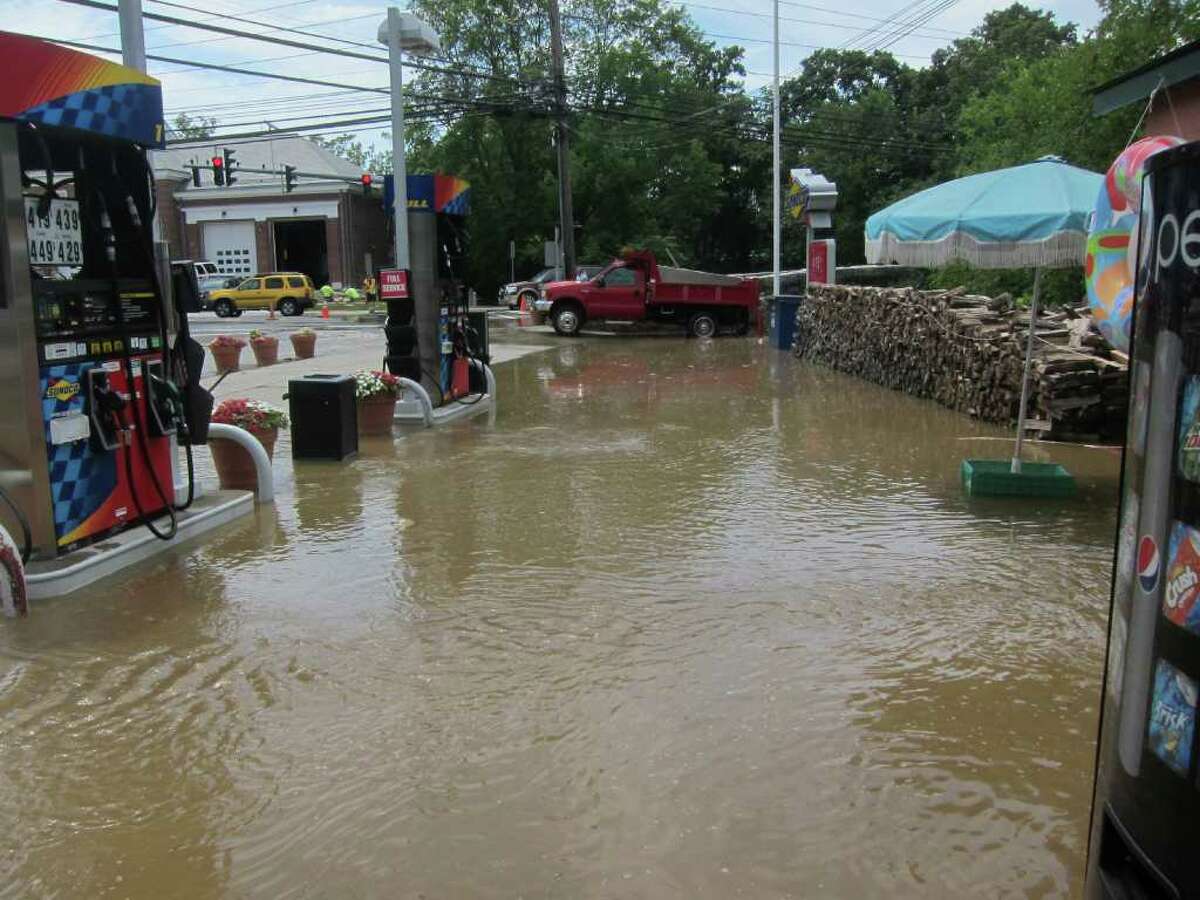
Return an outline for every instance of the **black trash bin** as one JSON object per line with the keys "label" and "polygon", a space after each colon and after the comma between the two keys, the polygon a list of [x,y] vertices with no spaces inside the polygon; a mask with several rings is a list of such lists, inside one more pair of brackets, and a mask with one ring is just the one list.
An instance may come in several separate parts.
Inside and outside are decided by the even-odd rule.
{"label": "black trash bin", "polygon": [[348,375],[315,374],[299,379],[290,379],[288,383],[288,395],[291,430],[292,455],[294,459],[324,459],[341,460],[357,454],[358,448],[355,378]]}

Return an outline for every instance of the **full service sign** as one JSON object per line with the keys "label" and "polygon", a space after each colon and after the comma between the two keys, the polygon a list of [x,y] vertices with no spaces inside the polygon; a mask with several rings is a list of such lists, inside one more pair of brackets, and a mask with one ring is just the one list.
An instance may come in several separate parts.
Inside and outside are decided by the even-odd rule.
{"label": "full service sign", "polygon": [[409,274],[407,270],[401,269],[382,269],[380,273],[379,285],[380,299],[384,301],[398,299],[407,299],[409,295]]}
{"label": "full service sign", "polygon": [[25,201],[25,216],[30,263],[34,265],[82,266],[82,242],[78,200],[53,199],[44,216],[39,208],[40,198],[26,196]]}
{"label": "full service sign", "polygon": [[807,267],[808,283],[818,284],[834,283],[833,274],[836,268],[835,243],[833,239],[813,240],[809,241]]}

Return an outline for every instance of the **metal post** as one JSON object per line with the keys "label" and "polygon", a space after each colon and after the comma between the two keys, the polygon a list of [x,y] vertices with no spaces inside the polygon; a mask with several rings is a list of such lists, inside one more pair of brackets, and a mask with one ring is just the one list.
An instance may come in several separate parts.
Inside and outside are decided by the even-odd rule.
{"label": "metal post", "polygon": [[142,72],[146,72],[146,61],[142,14],[142,0],[118,0],[119,23],[122,51],[122,60],[124,65]]}
{"label": "metal post", "polygon": [[400,42],[401,32],[400,11],[395,7],[389,7],[387,12],[389,61],[390,73],[394,196],[395,268],[410,269],[408,225],[407,216],[408,203],[405,152],[403,94],[403,72]]}
{"label": "metal post", "polygon": [[575,277],[574,217],[569,167],[569,140],[566,122],[566,96],[561,25],[558,0],[549,0],[552,52],[556,97],[556,143],[559,173],[560,215],[561,243],[563,264],[563,277],[569,280]]}
{"label": "metal post", "polygon": [[1035,269],[1034,283],[1030,311],[1029,332],[1023,370],[1021,393],[1015,445],[1010,471],[1015,474],[1022,472],[1020,458],[1023,441],[1029,390],[1029,384],[1035,336],[1036,321],[1038,313],[1040,286],[1043,268],[1039,267]]}
{"label": "metal post", "polygon": [[773,9],[773,196],[772,201],[773,217],[773,294],[777,297],[780,293],[781,218],[780,201],[781,197],[780,150],[780,83],[779,0],[774,0]]}

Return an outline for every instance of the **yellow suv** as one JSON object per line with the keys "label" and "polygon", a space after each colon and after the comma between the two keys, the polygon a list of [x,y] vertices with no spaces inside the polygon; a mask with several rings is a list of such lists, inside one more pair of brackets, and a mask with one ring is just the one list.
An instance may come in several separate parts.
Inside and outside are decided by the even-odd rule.
{"label": "yellow suv", "polygon": [[282,315],[289,316],[299,315],[313,304],[314,288],[312,280],[302,273],[289,272],[259,274],[245,279],[234,288],[212,290],[208,297],[213,309],[219,317],[236,317],[246,310],[277,309]]}

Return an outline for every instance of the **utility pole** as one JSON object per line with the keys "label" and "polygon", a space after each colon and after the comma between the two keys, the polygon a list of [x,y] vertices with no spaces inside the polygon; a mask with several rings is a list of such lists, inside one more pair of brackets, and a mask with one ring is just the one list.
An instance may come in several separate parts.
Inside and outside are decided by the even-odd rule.
{"label": "utility pole", "polygon": [[552,62],[554,71],[556,104],[556,142],[559,178],[560,226],[564,272],[563,277],[568,280],[575,278],[574,220],[569,165],[569,141],[566,123],[566,95],[561,24],[558,0],[549,0],[552,48]]}
{"label": "utility pole", "polygon": [[122,56],[123,65],[146,73],[146,61],[141,0],[119,0],[118,6]]}
{"label": "utility pole", "polygon": [[403,96],[403,71],[400,11],[395,7],[388,7],[386,20],[389,55],[391,102],[391,130],[393,159],[394,203],[394,267],[401,269],[410,269],[409,252],[407,178],[405,153],[406,149],[405,142]]}
{"label": "utility pole", "polygon": [[780,293],[781,215],[780,204],[781,197],[780,122],[780,83],[779,0],[774,0],[773,11],[773,199],[773,295],[777,297]]}

